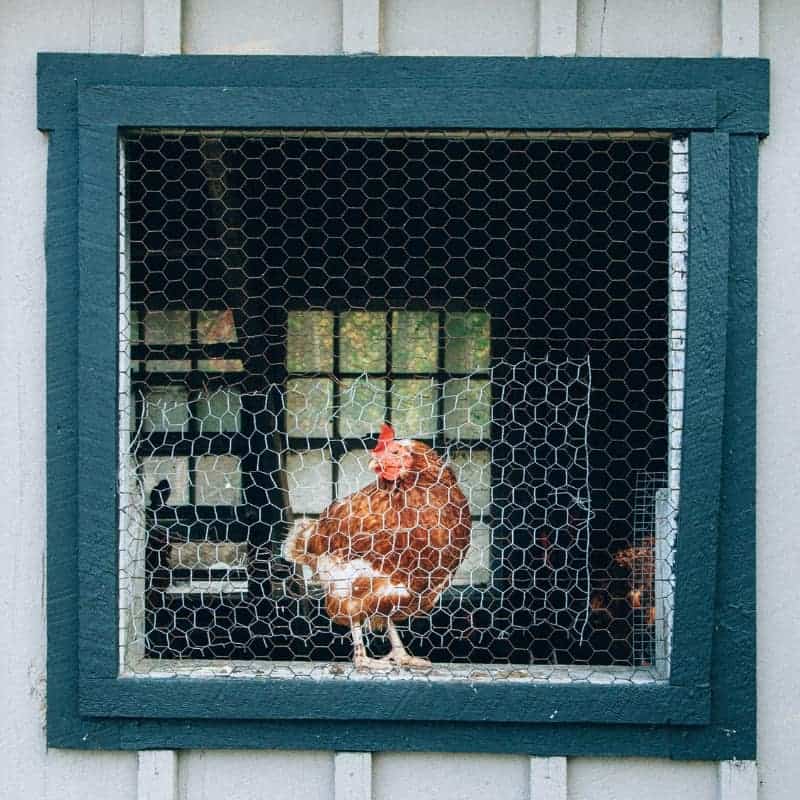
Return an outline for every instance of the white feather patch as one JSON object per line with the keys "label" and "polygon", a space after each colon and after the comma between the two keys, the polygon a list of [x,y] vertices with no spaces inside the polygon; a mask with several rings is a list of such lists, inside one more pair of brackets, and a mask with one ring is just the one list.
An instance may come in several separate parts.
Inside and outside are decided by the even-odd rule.
{"label": "white feather patch", "polygon": [[410,592],[405,586],[392,584],[394,585],[385,585],[380,588],[377,593],[382,596],[390,596],[399,599],[406,599],[410,596]]}
{"label": "white feather patch", "polygon": [[[318,558],[316,578],[326,586],[328,592],[336,597],[347,598],[352,592],[352,585],[356,580],[364,578],[372,579],[389,578],[386,574],[377,570],[364,559],[343,560],[327,555],[323,555]],[[384,585],[377,589],[377,593],[386,596],[394,596],[400,598],[409,596],[408,590],[402,586]]]}

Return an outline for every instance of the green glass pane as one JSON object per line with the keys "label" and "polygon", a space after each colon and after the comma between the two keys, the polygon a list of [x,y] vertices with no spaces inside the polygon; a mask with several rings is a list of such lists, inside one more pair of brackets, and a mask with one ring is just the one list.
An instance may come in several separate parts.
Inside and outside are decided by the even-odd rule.
{"label": "green glass pane", "polygon": [[450,372],[470,372],[488,370],[490,363],[490,316],[484,312],[459,312],[446,314],[445,331],[446,335],[445,362],[446,370]]}
{"label": "green glass pane", "polygon": [[241,397],[239,391],[232,389],[221,389],[201,396],[197,403],[197,414],[200,424],[200,429],[202,433],[238,432],[241,407]]}
{"label": "green glass pane", "polygon": [[337,488],[337,497],[342,498],[376,482],[376,474],[367,467],[372,456],[370,452],[362,450],[345,453],[339,462],[339,468]]}
{"label": "green glass pane", "polygon": [[342,313],[340,319],[340,370],[344,372],[384,372],[386,363],[386,313],[354,311]]}
{"label": "green glass pane", "polygon": [[332,468],[328,453],[322,450],[310,450],[301,452],[287,454],[285,464],[289,493],[289,500],[292,511],[296,513],[320,513],[331,503],[332,479]]}
{"label": "green glass pane", "polygon": [[198,331],[198,339],[201,344],[226,343],[233,343],[237,341],[237,337],[232,310],[199,310],[197,323]]}
{"label": "green glass pane", "polygon": [[491,473],[490,454],[486,451],[466,451],[452,453],[450,461],[460,487],[469,500],[472,514],[479,515],[488,513],[491,500]]}
{"label": "green glass pane", "polygon": [[291,372],[330,372],[333,368],[333,316],[331,312],[323,311],[293,311],[288,313],[287,369]]}
{"label": "green glass pane", "polygon": [[341,435],[347,437],[362,437],[374,433],[378,433],[385,419],[385,399],[386,381],[379,379],[359,378],[342,380],[340,387],[340,413],[339,430]]}
{"label": "green glass pane", "polygon": [[459,440],[486,439],[490,438],[491,406],[491,386],[488,380],[469,378],[458,378],[445,381],[443,392],[444,420],[445,435],[449,439]]}
{"label": "green glass pane", "polygon": [[172,386],[151,389],[146,393],[143,420],[143,430],[148,431],[173,432],[183,432],[187,430],[189,418],[188,399],[188,391],[182,387]]}
{"label": "green glass pane", "polygon": [[491,533],[489,528],[485,523],[473,522],[471,536],[471,544],[453,580],[453,586],[468,586],[485,585],[491,582]]}
{"label": "green glass pane", "polygon": [[150,493],[163,479],[168,480],[171,490],[166,505],[173,506],[186,505],[189,501],[189,494],[188,489],[189,479],[188,458],[154,457],[144,457],[141,463],[142,486],[145,500],[149,504]]}
{"label": "green glass pane", "polygon": [[195,477],[195,499],[196,505],[239,505],[241,501],[241,490],[242,486],[241,477],[240,460],[237,456],[221,455],[206,455],[198,458],[196,462]]}
{"label": "green glass pane", "polygon": [[398,438],[431,439],[436,432],[436,391],[432,379],[401,379],[393,382],[391,399],[392,403],[392,422]]}
{"label": "green glass pane", "polygon": [[145,344],[190,344],[190,312],[186,310],[168,310],[166,311],[155,311],[146,313],[144,318],[145,338]]}
{"label": "green glass pane", "polygon": [[198,360],[198,369],[202,371],[211,372],[238,372],[243,370],[243,365],[241,359],[231,359],[215,358],[213,359],[202,359]]}
{"label": "green glass pane", "polygon": [[191,362],[188,360],[149,360],[145,362],[145,369],[150,372],[188,372],[191,368]]}
{"label": "green glass pane", "polygon": [[190,541],[174,543],[169,547],[168,563],[170,568],[187,569],[223,569],[230,568],[245,569],[247,565],[247,544],[232,542]]}
{"label": "green glass pane", "polygon": [[437,372],[438,328],[438,314],[434,312],[413,312],[397,311],[392,314],[392,350],[393,370],[400,373],[417,372]]}
{"label": "green glass pane", "polygon": [[288,436],[311,437],[329,437],[332,433],[331,419],[333,410],[332,399],[332,382],[326,379],[305,378],[287,380],[286,403],[286,418],[287,432]]}
{"label": "green glass pane", "polygon": [[140,318],[138,310],[134,309],[129,309],[127,316],[127,331],[123,338],[123,340],[131,344],[135,344],[139,343],[140,325]]}

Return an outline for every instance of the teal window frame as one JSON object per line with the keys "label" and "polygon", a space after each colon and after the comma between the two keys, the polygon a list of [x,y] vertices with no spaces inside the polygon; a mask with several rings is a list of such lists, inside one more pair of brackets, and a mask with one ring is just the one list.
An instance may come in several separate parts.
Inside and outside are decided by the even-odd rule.
{"label": "teal window frame", "polygon": [[[294,57],[148,57],[110,55],[39,54],[39,128],[49,134],[47,195],[48,735],[49,746],[94,749],[246,747],[511,752],[544,755],[629,755],[700,759],[755,758],[755,471],[756,205],[758,140],[768,133],[769,65],[760,59],[593,59]],[[668,682],[629,685],[471,684],[379,680],[359,682],[119,677],[118,666],[117,504],[118,168],[120,130],[129,127],[187,128],[401,128],[664,131],[690,137],[689,268],[685,409],[672,666]]]}

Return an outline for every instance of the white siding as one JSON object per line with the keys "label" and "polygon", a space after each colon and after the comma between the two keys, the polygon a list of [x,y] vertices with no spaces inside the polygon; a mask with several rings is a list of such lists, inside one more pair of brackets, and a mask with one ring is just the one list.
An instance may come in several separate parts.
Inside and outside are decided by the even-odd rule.
{"label": "white siding", "polygon": [[720,53],[720,0],[673,0],[661,3],[647,0],[579,0],[578,56],[597,56],[710,57]]}
{"label": "white siding", "polygon": [[238,0],[234,2],[224,2],[220,0],[183,0],[183,53],[325,54],[339,52],[341,48],[342,16],[340,0]]}
{"label": "white siding", "polygon": [[[527,55],[577,52],[581,55],[715,56],[754,53],[760,30],[761,54],[773,59],[772,131],[761,151],[759,335],[759,736],[761,800],[790,800],[800,785],[800,672],[796,667],[800,649],[787,633],[798,620],[792,591],[800,568],[795,502],[800,493],[796,453],[800,436],[797,369],[800,334],[800,240],[795,233],[800,188],[800,70],[798,5],[792,0],[762,0],[759,19],[756,0],[579,0],[573,31],[572,0],[498,0],[384,0],[361,29],[351,15],[343,24],[341,0],[183,0],[182,43],[183,52],[250,53],[328,53],[364,51],[417,54]],[[44,342],[44,233],[46,138],[35,130],[35,51],[135,52],[176,49],[169,19],[160,45],[158,20],[143,11],[157,6],[152,0],[5,0],[0,13],[0,131],[5,145],[0,152],[0,282],[0,373],[3,377],[3,412],[0,416],[0,494],[7,562],[0,574],[0,670],[4,677],[4,722],[0,729],[0,797],[63,800],[91,797],[122,800],[153,796],[168,798],[176,777],[170,757],[46,750],[43,725],[45,709],[44,566],[45,509]],[[196,751],[178,755],[177,796],[189,800],[256,798],[329,798],[371,786],[373,798],[527,798],[559,800],[560,766],[545,775],[543,762],[512,756],[382,753],[370,760],[335,758],[333,753]],[[629,798],[755,799],[753,769],[649,759],[570,759],[566,773],[570,800],[625,800]],[[352,8],[378,0],[345,0]]]}
{"label": "white siding", "polygon": [[333,796],[333,754],[324,752],[298,752],[254,751],[191,751],[181,755],[179,773],[179,797],[183,800],[206,798],[210,800],[252,800],[263,797],[272,800],[331,800]]}
{"label": "white siding", "polygon": [[142,46],[142,5],[126,0],[110,2],[41,0],[37,2],[4,2],[0,13],[0,125],[4,147],[0,149],[0,239],[4,251],[0,267],[0,371],[5,408],[0,416],[0,506],[3,510],[2,537],[9,560],[0,574],[0,670],[3,677],[2,703],[4,719],[0,729],[0,798],[48,800],[81,800],[86,797],[132,800],[136,795],[137,756],[132,753],[81,754],[46,750],[44,731],[46,694],[45,671],[44,562],[45,506],[45,373],[44,368],[45,322],[44,218],[47,141],[36,129],[36,51],[43,50],[138,52]]}
{"label": "white siding", "polygon": [[536,3],[529,0],[496,0],[490,3],[479,0],[383,0],[383,53],[393,55],[514,55],[523,56],[536,54]]}
{"label": "white siding", "polygon": [[373,762],[374,800],[408,800],[412,797],[427,797],[439,800],[486,800],[493,797],[501,797],[505,800],[528,800],[528,759],[520,756],[496,756],[472,754],[427,754],[383,753],[375,756]]}
{"label": "white siding", "polygon": [[761,14],[761,54],[771,59],[771,136],[761,145],[759,194],[758,395],[757,519],[759,608],[757,620],[758,642],[759,756],[762,800],[795,800],[800,786],[800,680],[798,640],[798,607],[794,593],[800,571],[800,546],[798,542],[797,499],[800,495],[800,472],[797,465],[800,440],[800,388],[798,346],[800,339],[800,237],[796,234],[800,196],[800,53],[798,46],[798,4],[792,0],[763,0]]}
{"label": "white siding", "polygon": [[724,800],[717,797],[716,767],[713,763],[697,762],[681,763],[660,759],[624,759],[615,761],[607,759],[583,758],[568,760],[568,800],[594,800],[598,798],[607,798],[615,800],[674,800],[681,798],[688,800]]}

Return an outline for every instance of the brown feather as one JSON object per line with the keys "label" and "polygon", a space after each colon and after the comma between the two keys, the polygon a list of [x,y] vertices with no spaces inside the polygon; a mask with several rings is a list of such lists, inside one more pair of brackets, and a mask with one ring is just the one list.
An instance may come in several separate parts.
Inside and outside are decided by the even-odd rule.
{"label": "brown feather", "polygon": [[355,579],[347,597],[327,595],[327,611],[335,623],[348,624],[374,617],[373,623],[380,625],[380,618],[398,620],[430,611],[458,568],[470,544],[471,520],[467,498],[458,486],[452,471],[430,447],[416,441],[409,444],[413,459],[409,473],[396,481],[378,481],[332,504],[321,516],[307,545],[307,551],[315,556],[329,555],[345,561],[361,559],[381,573],[380,577]]}

